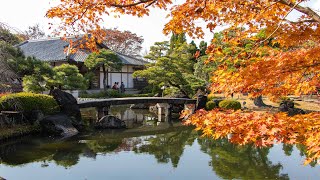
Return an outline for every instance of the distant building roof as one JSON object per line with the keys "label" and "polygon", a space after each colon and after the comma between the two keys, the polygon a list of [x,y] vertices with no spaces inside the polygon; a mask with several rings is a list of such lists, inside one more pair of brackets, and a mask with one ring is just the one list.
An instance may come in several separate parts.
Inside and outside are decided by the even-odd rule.
{"label": "distant building roof", "polygon": [[123,54],[116,52],[118,53],[116,53],[122,62],[123,64],[130,65],[144,65],[150,63],[146,61],[145,60],[129,56]]}
{"label": "distant building roof", "polygon": [[[28,40],[16,46],[22,50],[26,56],[32,56],[38,59],[43,61],[54,62],[60,61],[73,60],[77,62],[84,62],[90,53],[85,51],[80,50],[77,52],[68,56],[67,52],[65,52],[65,48],[69,46],[68,42],[63,40],[60,38],[47,38],[49,39],[29,40]],[[148,63],[147,61],[138,58],[125,55],[120,53],[116,53],[123,63],[123,64],[130,65],[144,65]],[[74,41],[78,40],[76,38],[72,38],[73,42]]]}

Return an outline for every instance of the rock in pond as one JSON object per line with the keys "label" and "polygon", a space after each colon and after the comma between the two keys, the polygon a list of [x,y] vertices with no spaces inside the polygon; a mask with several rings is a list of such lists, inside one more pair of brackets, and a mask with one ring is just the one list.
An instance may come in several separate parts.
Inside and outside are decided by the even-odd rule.
{"label": "rock in pond", "polygon": [[77,100],[69,93],[63,91],[59,89],[54,89],[50,91],[50,95],[52,95],[57,102],[60,107],[60,109],[62,113],[67,115],[71,118],[72,122],[72,124],[78,128],[82,126],[83,123],[82,122],[81,116],[80,109],[77,103]]}
{"label": "rock in pond", "polygon": [[45,117],[44,119],[40,121],[40,124],[42,128],[43,132],[48,134],[57,136],[68,137],[73,136],[79,133],[77,129],[73,126],[71,120],[67,115],[63,114],[55,114],[57,115],[53,115]]}
{"label": "rock in pond", "polygon": [[279,110],[281,112],[287,112],[288,116],[292,116],[300,114],[306,114],[306,112],[304,110],[297,108],[294,107],[294,103],[291,101],[283,101],[280,103]]}
{"label": "rock in pond", "polygon": [[116,117],[111,115],[109,115],[102,117],[97,123],[96,121],[95,128],[100,129],[115,129],[126,128],[126,126],[125,122],[120,119]]}

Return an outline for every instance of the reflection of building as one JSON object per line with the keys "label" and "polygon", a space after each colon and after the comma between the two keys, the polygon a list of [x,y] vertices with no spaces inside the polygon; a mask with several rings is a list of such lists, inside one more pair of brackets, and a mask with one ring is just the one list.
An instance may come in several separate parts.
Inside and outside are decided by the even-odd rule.
{"label": "reflection of building", "polygon": [[[46,39],[34,40],[29,40],[17,45],[24,53],[27,56],[33,56],[38,59],[44,61],[49,62],[53,66],[58,66],[65,63],[76,65],[81,73],[85,73],[89,70],[85,67],[84,62],[90,53],[88,50],[80,49],[78,52],[71,54],[68,53],[69,42],[65,41],[60,38],[50,38]],[[108,69],[108,73],[106,81],[107,85],[112,86],[114,82],[124,82],[126,88],[133,88],[140,89],[146,86],[146,80],[144,79],[133,78],[132,75],[134,71],[143,69],[148,62],[138,58],[129,56],[123,54],[117,53],[118,57],[124,65],[120,71],[115,71],[111,69]],[[102,69],[97,69],[94,71],[95,75],[94,81],[91,84],[91,89],[103,89],[103,74]],[[102,44],[96,44],[100,48],[109,48]],[[79,39],[72,38],[73,41],[77,41]]]}

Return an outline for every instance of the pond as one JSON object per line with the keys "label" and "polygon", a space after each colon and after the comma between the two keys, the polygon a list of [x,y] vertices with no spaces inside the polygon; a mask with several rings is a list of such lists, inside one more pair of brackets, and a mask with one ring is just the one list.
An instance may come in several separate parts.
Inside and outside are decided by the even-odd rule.
{"label": "pond", "polygon": [[320,179],[320,167],[315,165],[303,166],[304,154],[304,147],[279,144],[269,148],[257,148],[250,146],[244,146],[240,147],[229,143],[226,139],[220,140],[214,140],[201,137],[199,132],[194,131],[192,127],[186,127],[177,122],[158,122],[155,114],[142,110],[137,111],[121,107],[112,108],[112,113],[123,118],[130,128],[123,130],[91,131],[68,139],[47,138],[36,136],[29,136],[0,144],[0,176],[9,180],[22,179],[74,179],[78,180],[85,179],[141,179],[170,179],[174,180],[183,179],[285,179]]}

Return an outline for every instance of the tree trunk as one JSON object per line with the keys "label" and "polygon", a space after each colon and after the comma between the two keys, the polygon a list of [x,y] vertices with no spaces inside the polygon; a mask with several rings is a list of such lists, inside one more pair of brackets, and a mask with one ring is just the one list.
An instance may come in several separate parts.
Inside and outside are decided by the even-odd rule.
{"label": "tree trunk", "polygon": [[269,106],[265,104],[262,99],[262,96],[259,96],[253,99],[255,107],[256,106],[260,107]]}
{"label": "tree trunk", "polygon": [[107,85],[106,87],[106,77],[107,75],[105,66],[102,66],[103,72],[103,89],[106,89]]}

